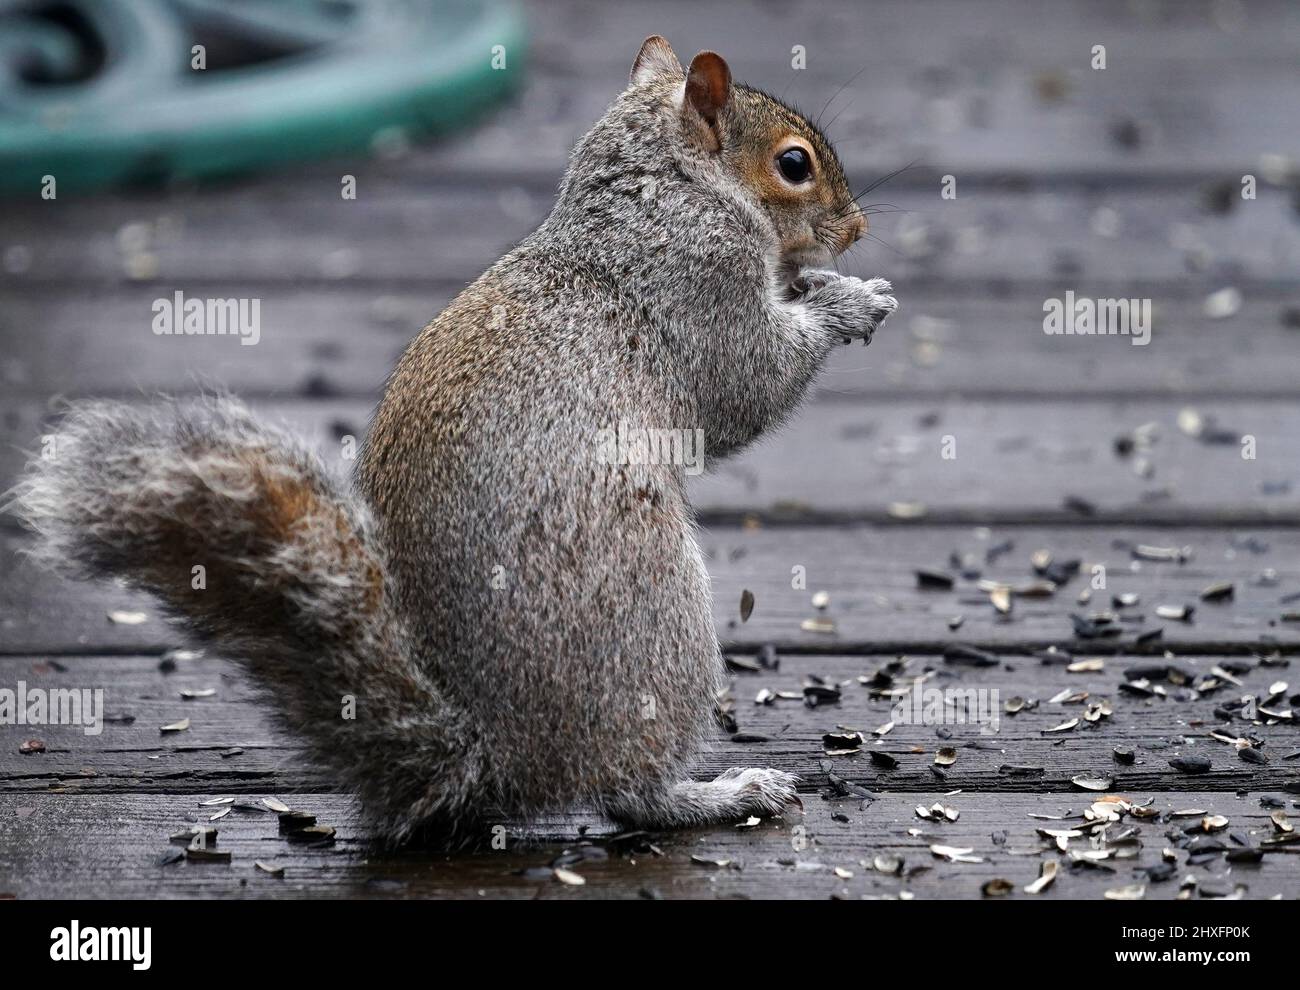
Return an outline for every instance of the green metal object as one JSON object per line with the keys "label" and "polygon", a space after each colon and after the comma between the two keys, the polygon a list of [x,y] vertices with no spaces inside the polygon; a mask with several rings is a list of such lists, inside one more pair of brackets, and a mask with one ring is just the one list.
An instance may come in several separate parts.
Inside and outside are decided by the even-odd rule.
{"label": "green metal object", "polygon": [[39,194],[43,175],[55,176],[59,192],[248,171],[316,157],[396,145],[420,134],[445,130],[477,115],[517,85],[525,53],[523,19],[509,0],[279,0],[74,0],[57,3],[0,1],[0,192]]}

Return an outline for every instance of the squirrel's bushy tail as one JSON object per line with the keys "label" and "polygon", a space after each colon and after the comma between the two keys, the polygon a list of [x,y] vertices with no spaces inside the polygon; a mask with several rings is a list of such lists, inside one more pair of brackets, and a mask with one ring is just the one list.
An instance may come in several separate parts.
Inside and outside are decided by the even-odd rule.
{"label": "squirrel's bushy tail", "polygon": [[404,622],[394,609],[369,511],[301,442],[256,420],[244,406],[225,397],[149,406],[94,402],[72,405],[43,457],[34,459],[13,494],[16,513],[40,536],[34,556],[81,577],[119,576],[157,595],[202,637],[249,670],[324,760],[356,791],[383,834],[400,841],[425,820],[453,828],[477,782],[467,727],[417,666]]}

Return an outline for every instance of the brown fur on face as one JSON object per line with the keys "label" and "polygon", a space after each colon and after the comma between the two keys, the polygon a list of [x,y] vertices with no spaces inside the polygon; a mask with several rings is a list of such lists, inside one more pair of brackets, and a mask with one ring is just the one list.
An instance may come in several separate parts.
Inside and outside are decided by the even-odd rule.
{"label": "brown fur on face", "polygon": [[[726,136],[723,158],[725,164],[757,199],[776,227],[783,262],[791,269],[806,265],[823,266],[849,247],[867,231],[867,220],[853,199],[837,155],[821,131],[775,97],[742,84],[735,84],[725,118]],[[783,178],[776,164],[777,156],[792,147],[802,148],[812,159],[812,178],[796,185]]]}

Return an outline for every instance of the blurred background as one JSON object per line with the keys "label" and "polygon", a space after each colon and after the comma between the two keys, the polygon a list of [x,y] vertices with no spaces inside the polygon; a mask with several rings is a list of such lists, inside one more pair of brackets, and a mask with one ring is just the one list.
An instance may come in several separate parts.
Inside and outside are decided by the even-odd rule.
{"label": "blurred background", "polygon": [[[871,347],[838,353],[819,385],[819,409],[753,458],[701,483],[702,507],[756,509],[809,499],[807,462],[833,459],[844,470],[815,490],[824,509],[883,514],[894,501],[919,501],[956,515],[1058,510],[1067,493],[1116,511],[1153,512],[1150,501],[1293,516],[1299,505],[1287,485],[1300,436],[1295,424],[1300,127],[1300,9],[1285,0],[1193,2],[762,2],[379,3],[2,3],[0,25],[0,371],[5,449],[0,485],[11,479],[13,445],[31,448],[50,397],[181,391],[218,383],[319,433],[359,432],[394,359],[424,322],[546,214],[570,147],[620,89],[643,36],[663,33],[684,58],[704,47],[724,53],[736,74],[822,117],[857,187],[904,168],[866,197],[884,211],[847,263],[851,272],[890,277],[903,308]],[[1044,335],[1043,300],[1064,294],[1152,298],[1154,342]],[[154,336],[151,303],[180,291],[188,296],[260,299],[261,340],[254,348],[228,338]],[[1229,482],[1198,457],[1175,417],[1184,405],[1260,436],[1261,463]],[[1110,455],[1112,437],[1155,418],[1167,427],[1162,446],[1136,472]],[[946,421],[979,426],[940,478],[927,451]],[[1241,198],[1244,175],[1255,176],[1257,199]],[[193,45],[203,45],[208,67],[194,70]],[[44,197],[43,175],[57,179],[57,196]],[[343,198],[344,176],[355,177],[355,199]]]}
{"label": "blurred background", "polygon": [[[758,684],[797,693],[810,673],[851,685],[895,653],[1010,697],[1049,699],[1066,683],[1107,697],[1117,674],[1069,673],[1026,657],[1049,646],[1086,654],[1175,650],[1200,673],[1226,665],[1261,691],[1283,654],[1300,648],[1300,9],[1294,0],[1100,0],[1096,2],[925,0],[548,0],[544,3],[114,0],[0,3],[0,492],[53,435],[62,399],[226,388],[314,439],[326,458],[345,470],[394,361],[425,322],[546,215],[571,147],[621,89],[643,38],[662,33],[684,59],[708,47],[726,56],[736,77],[771,90],[824,122],[856,189],[872,184],[873,230],[845,261],[848,272],[890,278],[902,306],[869,347],[839,348],[790,425],[694,485],[719,632],[737,674],[735,715],[750,739],[722,740],[701,773],[751,763],[797,771],[814,790],[830,725],[881,725],[889,704],[852,686],[839,710],[750,703]],[[349,808],[219,656],[197,660],[147,595],[50,577],[21,555],[30,539],[0,512],[0,683],[108,685],[114,721],[100,738],[51,728],[46,753],[22,756],[15,728],[0,749],[0,812],[13,807],[4,854],[20,894],[232,895],[238,874],[157,868],[158,845],[210,793],[287,793],[345,827],[337,848],[291,859],[295,892],[374,897],[373,867]],[[1076,774],[1111,764],[1112,733],[1045,734],[1059,717],[1048,705],[1007,720],[995,747],[970,745],[942,787],[964,790],[962,826],[972,846],[1012,825],[1034,841],[1025,811],[1053,790],[1077,808]],[[813,871],[701,871],[690,835],[655,875],[673,892],[827,896]],[[808,800],[809,820],[855,865],[871,843],[932,859],[887,824],[912,818],[909,794],[936,788],[934,768],[912,758],[887,778],[898,797],[866,837],[824,819],[834,805]],[[1067,296],[1150,302],[1151,339],[1044,334],[1044,305]],[[258,337],[157,335],[154,318],[175,297],[257,303]],[[1117,703],[1125,737],[1155,752],[1221,716],[1210,697],[1185,704]],[[459,866],[385,863],[416,891],[535,895],[501,860]],[[1234,793],[1271,786],[1295,761],[1258,767],[1229,759],[1204,785],[1246,815]],[[790,855],[784,836],[723,827],[709,839],[762,862]],[[987,873],[939,863],[926,881],[938,896],[978,896]],[[1184,787],[1155,755],[1126,779],[1144,794]],[[221,829],[245,860],[263,854],[268,835],[231,815]],[[1252,894],[1295,893],[1293,857],[1273,856]],[[889,736],[896,753],[932,749],[932,729],[913,724]],[[1006,654],[979,668],[944,663],[958,643]],[[1070,877],[1066,896],[1102,896],[1104,872]],[[616,862],[597,891],[636,890]],[[844,757],[844,772],[875,787],[872,765]],[[1005,761],[1044,768],[1034,779],[1002,776]],[[1294,749],[1294,720],[1271,736],[1282,754]],[[995,849],[985,870],[1026,874]],[[1092,592],[1095,564],[1109,566],[1112,590]],[[249,890],[281,896],[280,880],[252,878]],[[180,736],[158,732],[186,715]]]}
{"label": "blurred background", "polygon": [[[806,408],[785,431],[700,481],[695,495],[706,524],[772,519],[963,522],[1300,522],[1296,385],[1300,347],[1300,8],[1286,0],[1058,3],[885,0],[694,2],[403,3],[8,3],[1,5],[0,156],[0,488],[11,482],[23,450],[35,450],[56,397],[122,396],[222,385],[337,450],[339,437],[361,437],[388,370],[417,329],[545,215],[571,146],[625,84],[630,63],[646,34],[663,33],[684,59],[706,47],[725,54],[736,76],[783,96],[823,121],[857,188],[892,175],[865,198],[881,210],[847,270],[892,279],[903,308],[869,348],[838,349]],[[1148,347],[1124,337],[1051,336],[1042,332],[1044,301],[1065,294],[1151,300],[1154,328]],[[260,340],[155,335],[153,303],[174,296],[259,300]],[[1239,439],[1255,437],[1258,457],[1243,458]],[[937,455],[945,436],[955,437],[957,457]]]}

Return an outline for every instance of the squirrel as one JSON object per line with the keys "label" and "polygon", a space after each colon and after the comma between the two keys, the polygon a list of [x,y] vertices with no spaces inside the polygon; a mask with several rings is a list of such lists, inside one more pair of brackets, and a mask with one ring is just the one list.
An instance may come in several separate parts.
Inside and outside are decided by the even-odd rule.
{"label": "squirrel", "polygon": [[[887,281],[838,275],[832,262],[867,230],[832,146],[814,124],[774,97],[734,81],[723,57],[705,50],[684,70],[666,41],[654,35],[638,51],[627,88],[574,148],[550,216],[425,327],[395,365],[349,481],[338,479],[307,445],[224,394],[140,404],[73,402],[58,429],[57,457],[30,462],[13,493],[17,515],[38,535],[32,554],[76,577],[116,576],[151,592],[197,636],[243,667],[322,761],[356,794],[377,836],[392,843],[463,834],[495,813],[523,816],[572,806],[589,806],[628,826],[663,830],[778,814],[796,798],[796,776],[769,768],[733,768],[712,781],[693,781],[689,767],[707,741],[725,671],[682,465],[598,456],[597,434],[609,428],[699,430],[710,463],[741,450],[791,415],[833,345],[870,336],[897,305]],[[192,588],[191,568],[206,567],[205,588]]]}

